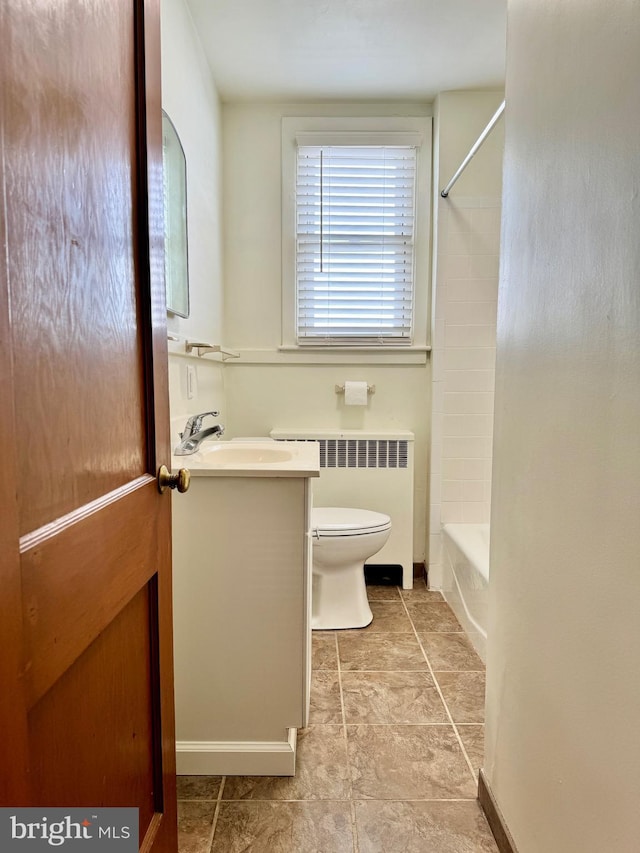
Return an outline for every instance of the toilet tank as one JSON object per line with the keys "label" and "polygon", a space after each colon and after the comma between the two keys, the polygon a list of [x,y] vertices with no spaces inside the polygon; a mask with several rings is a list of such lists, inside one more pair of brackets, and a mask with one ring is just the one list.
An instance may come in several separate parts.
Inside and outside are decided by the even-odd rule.
{"label": "toilet tank", "polygon": [[313,482],[313,502],[315,506],[352,506],[384,513],[392,518],[392,530],[387,544],[369,561],[368,565],[402,565],[403,587],[409,589],[413,584],[413,488],[414,466],[414,434],[409,431],[365,431],[353,430],[341,431],[288,429],[280,428],[271,431],[270,436],[279,441],[317,441],[320,445],[320,478]]}

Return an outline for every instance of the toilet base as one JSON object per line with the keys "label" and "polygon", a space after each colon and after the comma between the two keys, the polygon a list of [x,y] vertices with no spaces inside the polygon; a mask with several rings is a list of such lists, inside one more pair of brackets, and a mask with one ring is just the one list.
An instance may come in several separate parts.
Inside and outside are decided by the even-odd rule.
{"label": "toilet base", "polygon": [[361,561],[338,567],[332,566],[324,567],[314,561],[313,570],[312,610],[311,626],[313,630],[339,630],[363,628],[370,624],[374,618],[368,601],[364,575],[364,565]]}

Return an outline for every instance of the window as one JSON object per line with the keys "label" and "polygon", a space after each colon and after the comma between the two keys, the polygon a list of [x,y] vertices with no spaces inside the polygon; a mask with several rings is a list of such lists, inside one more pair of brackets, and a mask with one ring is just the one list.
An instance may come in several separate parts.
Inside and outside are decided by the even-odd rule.
{"label": "window", "polygon": [[416,147],[407,145],[298,145],[296,191],[296,340],[298,345],[409,345],[412,341],[414,286],[414,246]]}
{"label": "window", "polygon": [[282,338],[280,351],[304,359],[322,351],[329,364],[340,358],[363,364],[362,358],[372,358],[381,363],[424,363],[424,353],[428,350],[430,259],[431,116],[385,116],[378,117],[332,116],[283,117],[282,122]]}

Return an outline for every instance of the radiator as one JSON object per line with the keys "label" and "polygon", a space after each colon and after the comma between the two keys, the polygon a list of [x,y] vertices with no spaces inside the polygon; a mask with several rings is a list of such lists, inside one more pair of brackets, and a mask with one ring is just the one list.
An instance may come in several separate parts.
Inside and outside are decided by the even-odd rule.
{"label": "radiator", "polygon": [[408,431],[383,432],[274,429],[270,434],[272,438],[281,441],[317,441],[320,446],[320,478],[313,481],[313,502],[315,506],[351,506],[385,513],[392,518],[392,530],[387,545],[369,560],[367,565],[398,565],[402,567],[403,587],[409,589],[413,583],[413,468],[414,434]]}

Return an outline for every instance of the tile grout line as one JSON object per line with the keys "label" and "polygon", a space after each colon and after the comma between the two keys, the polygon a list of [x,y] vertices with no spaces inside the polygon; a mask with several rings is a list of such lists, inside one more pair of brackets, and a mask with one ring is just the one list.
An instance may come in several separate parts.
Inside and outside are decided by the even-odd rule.
{"label": "tile grout line", "polygon": [[342,725],[341,723],[344,737],[345,751],[347,765],[349,789],[349,800],[351,801],[353,794],[349,759],[347,735],[346,720],[342,680],[342,673],[341,669],[339,647],[338,633],[336,630],[335,635],[335,647],[337,663],[337,669],[340,698]]}
{"label": "tile grout line", "polygon": [[482,669],[452,669],[436,668],[433,673],[448,674],[473,673],[485,674],[486,670]]}
{"label": "tile grout line", "polygon": [[349,790],[349,802],[351,819],[352,839],[353,853],[359,853],[359,845],[356,822],[355,807],[353,796],[353,787],[349,755],[347,729],[345,708],[343,690],[338,633],[336,630],[335,637],[335,642],[337,661],[338,682],[339,686],[344,741]]}
{"label": "tile grout line", "polygon": [[[424,669],[348,669],[344,671],[349,674],[370,673],[376,674],[393,673],[404,673],[408,674],[415,673],[424,672]],[[471,673],[469,672],[484,674],[486,670],[476,670],[460,669],[454,670],[434,669],[434,673],[448,674],[451,673],[457,674],[462,673]],[[320,670],[317,672],[336,672],[336,670]],[[388,635],[392,637],[397,635]]]}
{"label": "tile grout line", "polygon": [[335,634],[335,638],[336,664],[337,668],[340,697],[341,710],[342,724],[345,735],[345,741],[346,739],[346,722],[343,693],[342,684],[342,673],[341,668],[339,646],[338,633],[336,630]]}
{"label": "tile grout line", "polygon": [[[397,722],[375,722],[371,723],[359,721],[347,724],[347,726],[360,727],[371,727],[392,726],[397,728],[410,727],[446,727],[450,725],[449,721],[443,720],[432,722],[413,722],[409,723]],[[315,723],[313,727],[335,728],[342,727],[342,724],[334,723]],[[483,727],[483,723],[469,723],[461,722],[456,725]],[[428,675],[429,673],[424,670],[416,670],[409,673],[416,675]],[[381,674],[394,674],[396,671],[388,671]],[[359,670],[356,674],[360,674]]]}
{"label": "tile grout line", "polygon": [[222,778],[214,812],[211,832],[207,849],[210,853],[212,849],[222,800],[223,793],[226,782],[226,775],[222,777]]}
{"label": "tile grout line", "polygon": [[[254,797],[246,799],[234,799],[224,800],[224,804],[237,803],[249,805],[253,803],[263,803],[265,802],[274,804],[287,803],[320,804],[329,802],[334,803],[346,803],[350,801],[344,798],[334,797],[328,797],[320,799],[306,798],[308,799],[300,799],[280,798],[274,799],[266,797]],[[476,797],[451,797],[447,798],[429,797],[406,797],[401,799],[395,798],[367,797],[362,796],[354,799],[353,802],[381,802],[385,803],[394,802],[428,802],[432,803],[449,802],[476,802]]]}
{"label": "tile grout line", "polygon": [[352,845],[354,853],[359,853],[359,840],[357,826],[357,822],[355,802],[352,797],[349,802],[350,806],[351,817],[352,839]]}
{"label": "tile grout line", "polygon": [[423,646],[412,618],[401,592],[401,597],[404,608],[413,630],[413,632],[419,645],[428,668],[434,684],[443,703],[448,717],[450,721],[457,739],[461,748],[474,782],[477,783],[477,776],[463,743],[462,739],[440,686],[430,662],[427,654]]}

